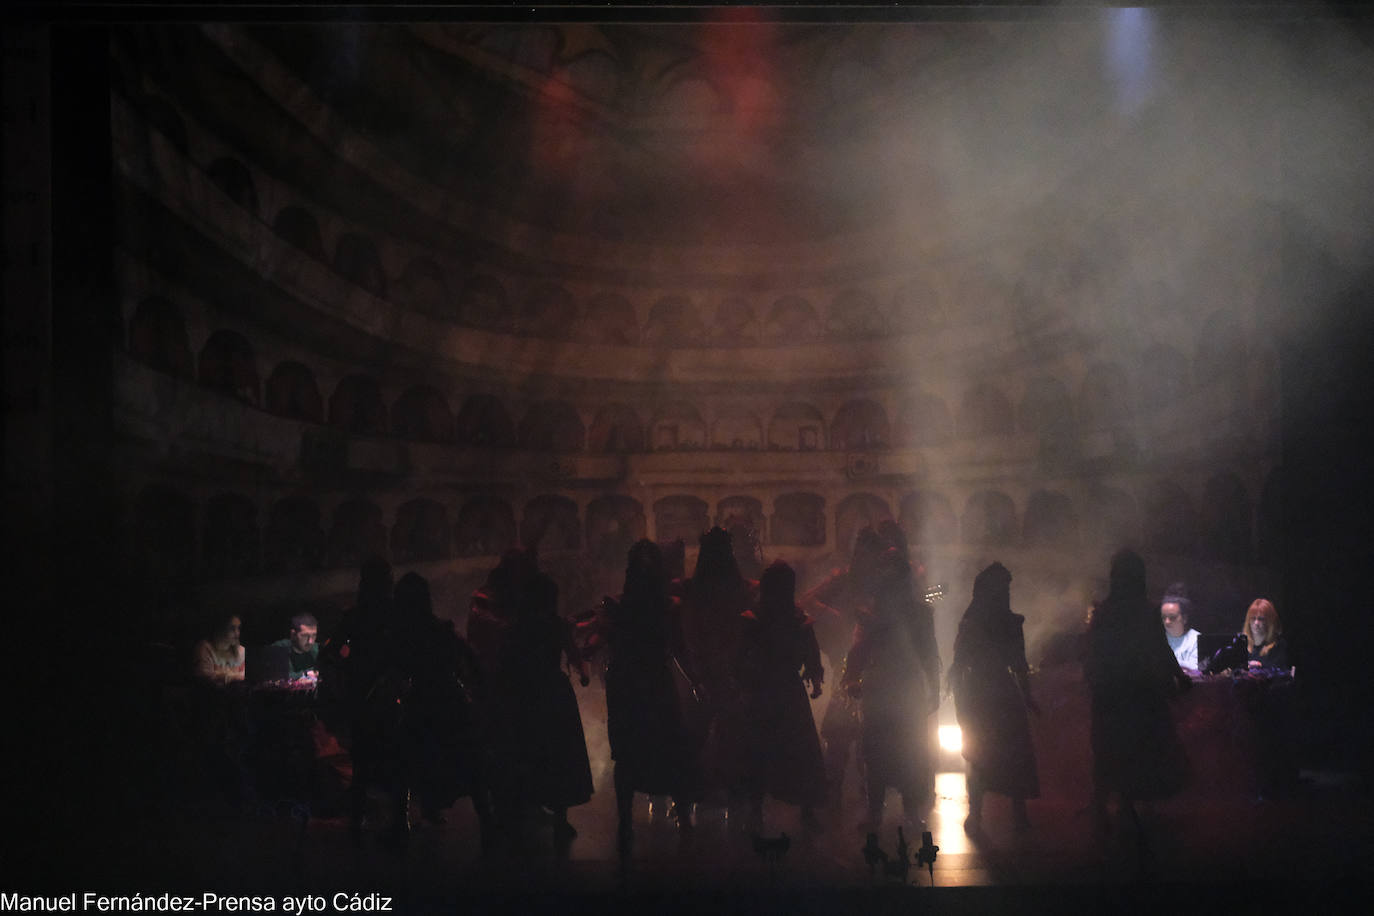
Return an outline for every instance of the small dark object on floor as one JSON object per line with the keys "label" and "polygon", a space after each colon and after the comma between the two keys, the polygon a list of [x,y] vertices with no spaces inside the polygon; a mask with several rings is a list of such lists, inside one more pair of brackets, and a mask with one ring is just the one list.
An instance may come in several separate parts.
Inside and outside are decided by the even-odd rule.
{"label": "small dark object on floor", "polygon": [[899,878],[903,884],[907,884],[911,863],[909,848],[904,836],[903,830],[899,825],[898,830],[898,841],[896,858],[884,862],[884,873],[889,877]]}
{"label": "small dark object on floor", "polygon": [[927,867],[933,885],[933,865],[940,847],[933,844],[933,837],[931,832],[925,830],[922,834],[922,845],[917,851],[916,864],[918,868],[923,865]]}
{"label": "small dark object on floor", "polygon": [[862,853],[869,870],[870,875],[874,874],[877,865],[887,863],[889,859],[888,855],[882,850],[878,844],[877,834],[873,832],[868,832],[865,845],[862,849]]}
{"label": "small dark object on floor", "polygon": [[752,839],[755,852],[763,860],[771,864],[775,864],[785,856],[790,848],[790,839],[785,832],[777,837],[761,837],[755,834]]}

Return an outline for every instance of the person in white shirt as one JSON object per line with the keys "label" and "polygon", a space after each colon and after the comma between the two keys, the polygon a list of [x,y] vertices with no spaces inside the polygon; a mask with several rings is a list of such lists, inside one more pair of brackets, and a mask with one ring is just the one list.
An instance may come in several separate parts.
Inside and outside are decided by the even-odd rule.
{"label": "person in white shirt", "polygon": [[1189,627],[1188,622],[1191,610],[1191,602],[1182,583],[1176,583],[1168,589],[1161,603],[1160,612],[1168,643],[1180,667],[1190,674],[1196,674],[1198,670],[1198,651],[1197,647],[1198,631]]}
{"label": "person in white shirt", "polygon": [[202,681],[215,686],[222,687],[245,680],[245,649],[241,642],[241,618],[234,613],[222,618],[211,638],[199,641],[193,648],[193,674]]}

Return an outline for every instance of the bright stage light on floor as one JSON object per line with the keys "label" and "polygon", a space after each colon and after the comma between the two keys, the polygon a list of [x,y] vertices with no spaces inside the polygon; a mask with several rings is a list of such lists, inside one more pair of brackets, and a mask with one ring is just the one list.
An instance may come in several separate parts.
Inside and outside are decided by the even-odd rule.
{"label": "bright stage light on floor", "polygon": [[938,741],[941,748],[949,752],[960,752],[962,748],[962,735],[960,726],[938,726]]}

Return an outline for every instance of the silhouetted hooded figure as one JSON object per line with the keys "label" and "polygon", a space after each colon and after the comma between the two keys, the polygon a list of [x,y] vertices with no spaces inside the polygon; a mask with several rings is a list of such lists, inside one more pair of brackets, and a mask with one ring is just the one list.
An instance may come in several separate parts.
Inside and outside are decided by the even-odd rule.
{"label": "silhouetted hooded figure", "polygon": [[388,841],[399,844],[408,837],[409,827],[404,805],[407,800],[400,737],[401,722],[399,701],[405,691],[404,674],[397,667],[397,635],[392,614],[392,569],[386,561],[375,557],[365,561],[360,570],[357,602],[340,627],[338,651],[348,699],[353,774],[351,786],[351,829],[355,843],[360,842],[368,788],[377,787],[388,792],[396,803]]}
{"label": "silhouetted hooded figure", "polygon": [[1187,760],[1169,712],[1169,700],[1180,688],[1185,689],[1192,683],[1180,669],[1161,628],[1157,608],[1147,597],[1145,564],[1138,554],[1124,549],[1113,556],[1108,597],[1094,607],[1088,631],[1088,650],[1084,671],[1091,695],[1091,742],[1094,759],[1094,808],[1098,830],[1109,829],[1106,807],[1108,795],[1118,793],[1125,810],[1134,817],[1133,801],[1168,797],[1183,787],[1187,776]]}
{"label": "silhouetted hooded figure", "polygon": [[727,761],[727,782],[750,800],[755,829],[761,829],[762,801],[765,795],[802,807],[804,824],[815,827],[811,809],[825,800],[827,785],[819,741],[805,683],[811,684],[811,698],[820,696],[824,675],[819,649],[810,620],[795,604],[795,572],[781,559],[766,567],[761,578],[758,607],[741,615],[741,632],[735,665],[735,681],[739,689],[738,701],[725,716],[721,727],[733,733],[722,747],[735,755]]}
{"label": "silhouetted hooded figure", "polygon": [[514,548],[505,552],[497,566],[490,570],[483,585],[471,595],[467,623],[467,640],[479,673],[475,684],[469,685],[476,701],[478,731],[496,828],[510,841],[523,820],[523,808],[517,779],[508,762],[518,755],[518,696],[513,684],[517,674],[513,661],[513,634],[517,616],[517,578],[526,574],[524,552]]}
{"label": "silhouetted hooded figure", "polygon": [[935,753],[928,720],[940,703],[940,667],[934,632],[933,610],[929,603],[917,600],[910,565],[899,547],[888,547],[880,558],[872,612],[862,617],[846,666],[843,688],[860,699],[863,717],[863,749],[867,777],[869,818],[875,824],[881,821],[886,787],[894,787],[902,793],[905,813],[917,818],[932,799]]}
{"label": "silhouetted hooded figure", "polygon": [[362,702],[371,688],[381,663],[377,653],[390,619],[394,583],[391,565],[381,557],[371,557],[360,566],[357,595],[354,606],[346,613],[337,633],[322,650],[322,654],[340,661],[337,669],[345,679],[345,692],[350,705],[355,707]]}
{"label": "silhouetted hooded figure", "polygon": [[962,735],[962,752],[967,764],[969,818],[966,826],[973,830],[979,829],[984,792],[990,791],[1009,796],[1012,800],[1017,827],[1029,826],[1024,800],[1039,796],[1038,774],[1026,711],[1036,708],[1031,697],[1023,631],[1024,617],[1013,613],[1010,607],[1011,573],[1000,563],[992,563],[975,577],[972,599],[959,626],[949,678]]}
{"label": "silhouetted hooded figure", "polygon": [[554,836],[557,843],[571,840],[576,833],[567,820],[567,809],[590,800],[593,788],[585,738],[575,693],[563,666],[564,659],[577,673],[583,687],[590,682],[581,653],[574,643],[571,625],[558,612],[558,587],[550,577],[539,571],[534,553],[523,550],[512,557],[514,616],[499,661],[499,686],[505,695],[496,702],[515,726],[508,754],[498,762],[504,778],[511,778],[514,797],[525,804],[547,807],[554,812]]}
{"label": "silhouetted hooded figure", "polygon": [[684,676],[693,680],[681,626],[679,602],[670,595],[670,583],[659,546],[647,539],[638,541],[628,552],[623,592],[619,599],[606,599],[597,623],[608,649],[606,680],[607,723],[617,799],[619,849],[623,856],[629,853],[632,835],[632,808],[634,792],[673,796],[681,828],[690,828],[690,803],[700,788],[701,778],[697,753],[686,732],[673,666],[681,666]]}
{"label": "silhouetted hooded figure", "polygon": [[442,811],[464,795],[472,796],[483,832],[484,846],[489,840],[489,809],[484,793],[482,760],[471,686],[479,680],[476,662],[466,642],[454,630],[452,622],[435,617],[428,580],[413,571],[402,577],[395,586],[394,609],[397,622],[396,664],[407,673],[411,685],[403,700],[403,744],[408,784],[418,797],[423,815],[432,822],[442,822]]}
{"label": "silhouetted hooded figure", "polygon": [[695,720],[687,724],[698,744],[704,742],[712,721],[724,707],[733,702],[733,672],[741,615],[754,605],[758,586],[740,573],[728,533],[717,526],[701,536],[696,569],[684,587],[683,622],[689,653],[705,691],[705,700]]}
{"label": "silhouetted hooded figure", "polygon": [[[850,564],[833,572],[804,596],[800,604],[812,617],[818,642],[832,670],[838,671],[840,683],[844,681],[847,658],[860,617],[871,612],[878,562],[886,546],[873,526],[864,526],[857,534]],[[831,804],[839,804],[851,747],[858,745],[863,732],[859,701],[841,689],[832,693],[819,729],[828,780]],[[862,754],[857,754],[858,760],[862,779]]]}

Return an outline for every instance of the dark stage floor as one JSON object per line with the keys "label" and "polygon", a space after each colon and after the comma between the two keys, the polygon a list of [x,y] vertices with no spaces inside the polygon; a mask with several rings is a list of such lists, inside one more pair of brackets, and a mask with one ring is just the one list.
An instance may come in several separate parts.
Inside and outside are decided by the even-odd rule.
{"label": "dark stage floor", "polygon": [[[938,912],[1102,910],[1105,904],[1230,912],[1243,905],[1331,911],[1353,889],[1364,892],[1374,871],[1374,792],[1353,766],[1304,770],[1292,797],[1260,800],[1242,786],[1211,783],[1141,811],[1147,851],[1142,855],[1140,830],[1124,823],[1103,842],[1095,838],[1086,808],[1090,788],[1085,767],[1054,764],[1047,736],[1039,736],[1042,798],[1029,801],[1030,831],[1013,832],[1007,799],[988,797],[982,836],[965,835],[966,789],[957,754],[947,753],[926,824],[939,848],[932,870],[913,867],[905,878],[870,872],[864,860],[863,805],[852,763],[841,806],[820,811],[822,830],[803,832],[797,809],[770,801],[765,808],[765,837],[788,833],[791,846],[775,865],[761,860],[749,835],[731,828],[721,806],[697,806],[695,831],[685,844],[667,815],[667,799],[637,798],[635,852],[625,871],[616,856],[614,800],[599,690],[580,695],[596,791],[592,801],[569,812],[578,834],[564,857],[554,852],[549,824],[535,828],[533,849],[521,855],[481,857],[475,816],[467,799],[459,799],[439,826],[418,822],[406,851],[382,845],[387,805],[377,796],[362,843],[356,847],[340,810],[317,807],[304,826],[288,805],[232,804],[205,788],[208,777],[183,763],[143,757],[148,783],[124,793],[132,802],[46,824],[59,832],[56,847],[19,849],[5,890],[85,890],[130,893],[309,894],[378,894],[395,898],[393,911],[478,912],[575,911],[869,913],[932,908]],[[898,796],[890,792],[878,842],[892,856],[898,827],[903,824],[914,859],[921,842],[921,823],[905,821]]]}
{"label": "dark stage floor", "polygon": [[[594,800],[570,813],[578,834],[565,858],[553,853],[550,828],[535,831],[539,847],[524,855],[481,859],[471,806],[463,799],[448,812],[446,824],[417,826],[406,851],[388,850],[380,841],[384,805],[360,847],[354,847],[344,817],[313,818],[306,827],[299,860],[295,856],[299,822],[285,807],[235,808],[217,801],[154,804],[97,845],[105,847],[84,869],[82,886],[220,893],[384,893],[411,908],[460,904],[463,911],[602,908],[616,902],[662,910],[713,912],[774,907],[788,912],[882,911],[922,900],[960,911],[1015,898],[1019,909],[1061,909],[1069,901],[1172,899],[1181,904],[1320,901],[1371,873],[1373,809],[1369,795],[1341,774],[1306,771],[1295,797],[1276,800],[1249,799],[1208,805],[1163,803],[1143,812],[1149,852],[1142,858],[1135,828],[1122,828],[1103,843],[1095,840],[1082,804],[1053,798],[1030,802],[1032,830],[1014,832],[1005,800],[991,797],[985,808],[985,835],[971,839],[961,828],[967,811],[963,773],[945,772],[937,778],[937,801],[926,822],[939,849],[932,870],[912,868],[906,879],[869,872],[861,853],[864,837],[857,823],[863,808],[852,788],[842,809],[825,812],[822,832],[803,833],[795,808],[768,804],[767,835],[789,834],[790,848],[775,866],[760,859],[750,838],[730,829],[722,808],[698,807],[696,830],[685,844],[666,815],[666,800],[639,799],[635,855],[623,874],[615,854],[613,794],[603,771]],[[879,843],[893,854],[901,805],[891,795]],[[921,825],[905,825],[914,859]]]}

